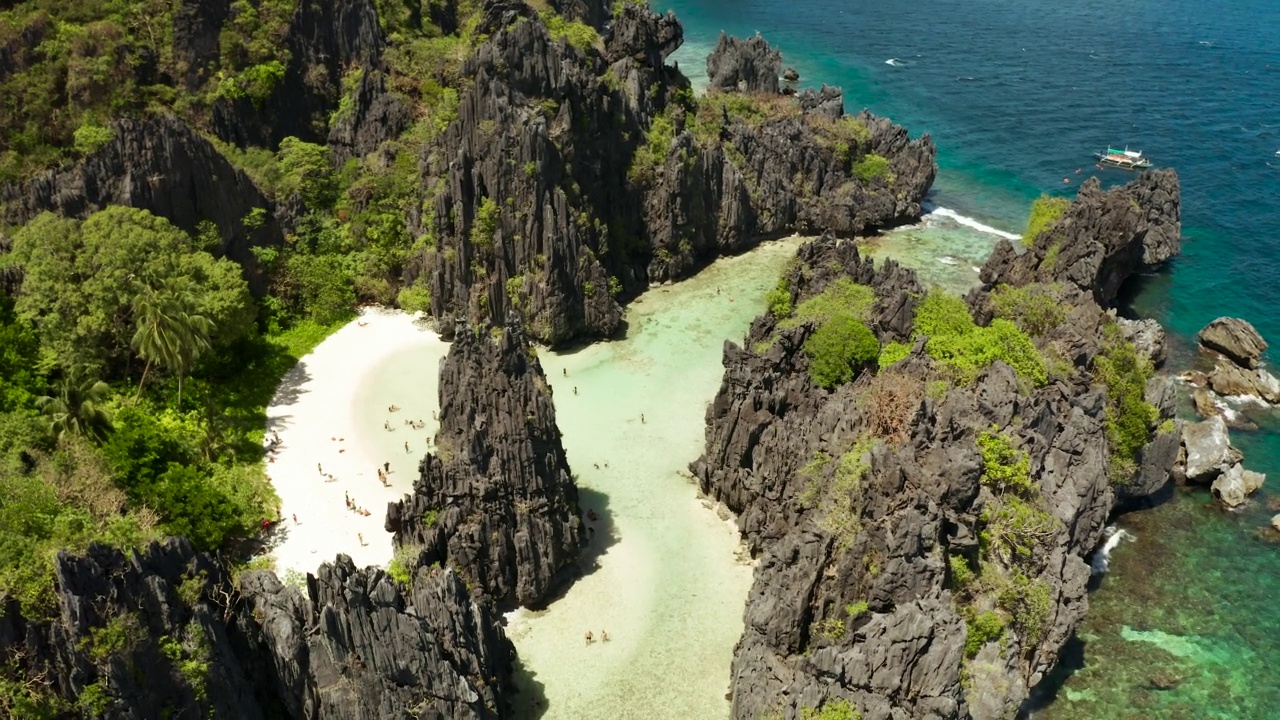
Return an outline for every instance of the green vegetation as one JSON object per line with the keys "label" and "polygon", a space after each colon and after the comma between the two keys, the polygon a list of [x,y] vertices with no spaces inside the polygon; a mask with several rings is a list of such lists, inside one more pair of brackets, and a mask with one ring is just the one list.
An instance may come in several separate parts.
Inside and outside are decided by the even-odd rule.
{"label": "green vegetation", "polygon": [[852,620],[869,611],[869,604],[865,601],[858,601],[860,602],[845,604],[844,610],[849,619]]}
{"label": "green vegetation", "polygon": [[1072,202],[1066,198],[1046,196],[1039,198],[1033,202],[1028,221],[1027,228],[1022,237],[1022,242],[1025,247],[1031,247],[1039,236],[1046,231],[1061,218]]}
{"label": "green vegetation", "polygon": [[780,320],[788,318],[793,311],[790,288],[787,280],[783,275],[779,280],[775,288],[766,293],[766,303],[768,310],[775,318]]}
{"label": "green vegetation", "polygon": [[779,327],[786,328],[797,327],[809,322],[814,322],[820,325],[836,317],[850,316],[864,323],[875,300],[874,290],[867,286],[858,284],[846,277],[841,277],[830,283],[823,292],[802,302],[796,307],[792,316],[779,323]]}
{"label": "green vegetation", "polygon": [[1060,286],[1053,284],[1034,283],[1019,287],[1001,284],[990,295],[996,317],[1013,321],[1022,331],[1039,338],[1058,326],[1066,319],[1068,307],[1059,300]]}
{"label": "green vegetation", "polygon": [[965,618],[967,633],[965,647],[965,655],[968,659],[976,656],[983,646],[989,642],[1000,640],[1003,636],[1007,622],[1001,615],[993,611],[976,612]]}
{"label": "green vegetation", "polygon": [[869,328],[861,321],[849,315],[839,315],[822,323],[806,341],[803,348],[810,361],[810,376],[816,384],[828,389],[832,389],[853,379],[861,369],[876,360],[880,352],[879,342]]}
{"label": "green vegetation", "polygon": [[547,10],[542,14],[542,18],[551,36],[556,39],[563,39],[571,46],[583,52],[603,43],[596,29],[579,21],[569,21],[551,10]]}
{"label": "green vegetation", "polygon": [[846,627],[844,621],[838,618],[828,618],[819,622],[815,623],[811,630],[811,635],[819,635],[833,641],[840,641],[846,636]]}
{"label": "green vegetation", "polygon": [[861,497],[861,482],[870,466],[868,456],[879,440],[874,437],[863,437],[854,442],[837,460],[822,452],[817,453],[798,473],[807,480],[806,487],[796,501],[803,507],[815,508],[821,511],[819,526],[837,538],[842,546],[847,546],[861,527],[858,515]]}
{"label": "green vegetation", "polygon": [[1142,448],[1151,438],[1151,430],[1159,419],[1158,410],[1145,400],[1145,389],[1153,371],[1150,362],[1138,354],[1133,344],[1122,337],[1118,326],[1113,323],[1104,326],[1104,338],[1101,350],[1094,360],[1093,368],[1095,379],[1106,386],[1107,396],[1106,430],[1111,453],[1111,480],[1117,483],[1127,482],[1137,470],[1137,457]]}
{"label": "green vegetation", "polygon": [[861,720],[861,714],[846,700],[840,699],[827,702],[817,709],[806,707],[800,708],[800,720]]}
{"label": "green vegetation", "polygon": [[976,442],[983,459],[981,483],[1001,492],[1013,491],[1022,493],[1034,491],[1035,487],[1030,478],[1030,461],[1027,455],[1018,451],[1006,435],[992,431],[986,431],[978,434]]}
{"label": "green vegetation", "polygon": [[651,183],[656,180],[658,171],[666,162],[672,144],[675,138],[676,130],[669,109],[654,117],[643,141],[636,148],[628,174],[633,181],[643,183]]}
{"label": "green vegetation", "polygon": [[[402,587],[409,587],[414,570],[417,566],[418,558],[421,552],[421,548],[415,545],[402,545],[397,547],[393,555],[393,559],[388,563],[387,574]],[[430,523],[424,516],[424,525],[428,527],[434,525],[435,521],[434,513],[429,513],[433,515]]]}
{"label": "green vegetation", "polygon": [[878,357],[878,367],[882,369],[890,366],[904,359],[909,356],[912,347],[903,343],[892,342],[883,346]]}
{"label": "green vegetation", "polygon": [[852,167],[853,174],[864,183],[879,179],[891,177],[888,158],[873,153],[865,156],[854,163]]}
{"label": "green vegetation", "polygon": [[915,333],[928,336],[926,352],[949,371],[956,383],[964,385],[972,383],[982,371],[998,360],[1007,363],[1025,383],[1041,387],[1047,382],[1048,376],[1044,361],[1028,335],[1011,322],[997,318],[987,327],[980,327],[974,322],[964,301],[938,290],[930,292],[916,310]]}

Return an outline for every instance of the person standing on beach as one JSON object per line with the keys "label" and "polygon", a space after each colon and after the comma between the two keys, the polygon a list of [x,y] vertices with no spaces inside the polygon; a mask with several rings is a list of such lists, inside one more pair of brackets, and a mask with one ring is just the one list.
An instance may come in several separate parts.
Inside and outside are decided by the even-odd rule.
{"label": "person standing on beach", "polygon": [[409,445],[407,441],[405,441],[404,444],[405,452],[407,453],[411,452],[410,449]]}

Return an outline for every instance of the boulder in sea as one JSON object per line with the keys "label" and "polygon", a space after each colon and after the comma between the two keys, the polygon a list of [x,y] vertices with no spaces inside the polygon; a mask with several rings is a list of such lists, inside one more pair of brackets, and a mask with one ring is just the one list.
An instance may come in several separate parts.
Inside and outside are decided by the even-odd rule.
{"label": "boulder in sea", "polygon": [[1221,354],[1242,367],[1249,369],[1257,368],[1260,355],[1267,349],[1268,345],[1250,323],[1239,318],[1221,317],[1210,323],[1198,333],[1197,338],[1203,347]]}
{"label": "boulder in sea", "polygon": [[1185,474],[1188,482],[1199,483],[1208,482],[1225,471],[1240,460],[1240,453],[1231,446],[1226,423],[1220,415],[1216,415],[1205,421],[1198,423],[1189,423],[1183,426],[1183,443],[1186,455]]}
{"label": "boulder in sea", "polygon": [[1222,395],[1255,396],[1269,403],[1280,403],[1280,380],[1262,368],[1249,369],[1232,363],[1220,360],[1207,378],[1208,385],[1213,391]]}
{"label": "boulder in sea", "polygon": [[752,93],[778,93],[782,59],[780,51],[772,48],[759,34],[745,40],[729,36],[722,31],[716,49],[707,57],[707,73],[710,86],[721,91],[738,91]]}
{"label": "boulder in sea", "polygon": [[1245,470],[1238,462],[1212,482],[1211,491],[1228,509],[1234,509],[1240,507],[1247,501],[1247,497],[1258,490],[1265,481],[1265,475],[1252,471]]}
{"label": "boulder in sea", "polygon": [[787,82],[796,82],[800,80],[800,75],[796,69],[792,67],[788,67],[783,73],[783,80]]}
{"label": "boulder in sea", "polygon": [[1270,525],[1271,523],[1271,528],[1280,533],[1280,513],[1271,518]]}

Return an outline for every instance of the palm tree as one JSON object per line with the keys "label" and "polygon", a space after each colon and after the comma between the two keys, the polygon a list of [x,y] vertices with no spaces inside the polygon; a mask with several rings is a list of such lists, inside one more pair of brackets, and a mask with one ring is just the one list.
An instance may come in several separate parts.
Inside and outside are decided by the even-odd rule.
{"label": "palm tree", "polygon": [[211,347],[210,337],[214,329],[214,323],[199,313],[195,297],[187,283],[170,282],[157,288],[147,286],[134,297],[133,304],[135,327],[132,346],[146,362],[138,391],[139,396],[153,363],[178,374],[179,387],[178,396],[179,406],[181,402],[183,376],[192,368],[200,355]]}
{"label": "palm tree", "polygon": [[85,435],[101,442],[112,429],[110,413],[101,406],[109,392],[109,386],[104,382],[82,376],[78,373],[68,373],[62,378],[56,395],[39,397],[36,401],[37,407],[49,417],[49,430],[58,440],[67,432]]}

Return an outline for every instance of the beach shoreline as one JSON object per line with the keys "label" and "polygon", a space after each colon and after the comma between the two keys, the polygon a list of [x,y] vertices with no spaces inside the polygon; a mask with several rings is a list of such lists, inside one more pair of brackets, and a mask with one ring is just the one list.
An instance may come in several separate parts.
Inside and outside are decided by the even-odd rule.
{"label": "beach shoreline", "polygon": [[[267,445],[278,435],[280,443],[268,453],[266,471],[280,499],[279,520],[268,537],[267,550],[280,574],[314,572],[319,565],[342,553],[350,556],[357,566],[386,565],[393,556],[391,536],[384,528],[386,505],[411,492],[417,465],[434,435],[439,361],[447,354],[449,344],[408,313],[380,308],[364,308],[360,316],[325,339],[284,376],[267,411]],[[389,359],[403,353],[412,353],[429,382],[420,382],[411,401],[399,401],[400,411],[389,410],[398,400],[388,399],[382,369]],[[378,477],[381,466],[389,468],[385,483]],[[412,428],[404,423],[410,419],[424,423]],[[396,453],[400,442],[409,444]]]}

